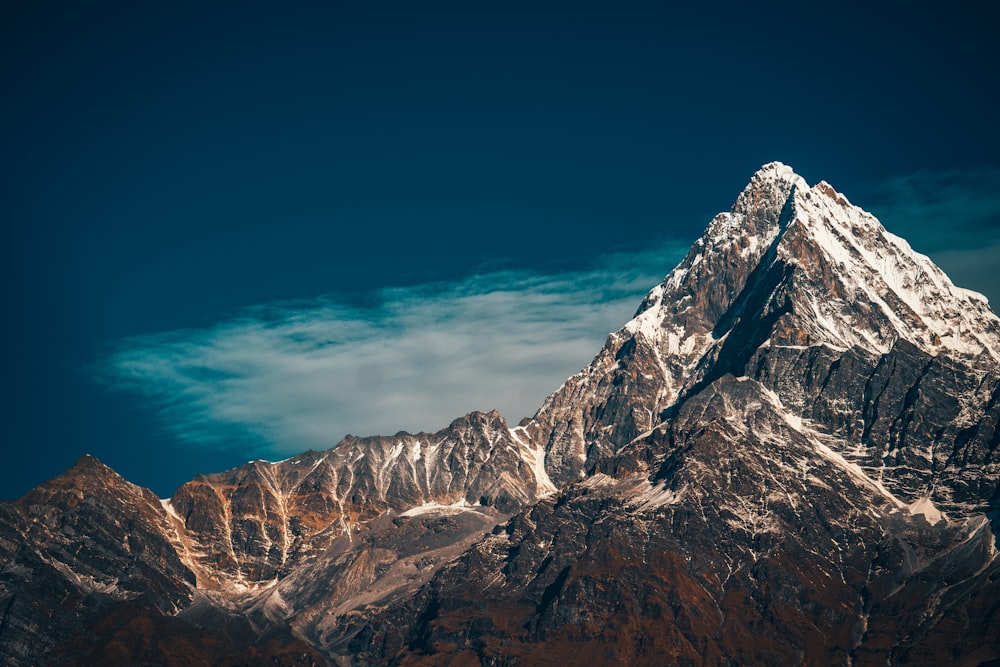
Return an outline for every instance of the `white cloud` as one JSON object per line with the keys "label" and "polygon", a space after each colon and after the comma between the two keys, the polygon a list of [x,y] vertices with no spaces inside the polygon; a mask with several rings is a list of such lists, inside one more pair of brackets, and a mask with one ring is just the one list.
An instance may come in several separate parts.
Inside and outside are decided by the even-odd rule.
{"label": "white cloud", "polygon": [[681,257],[688,244],[671,242],[643,251],[607,256],[589,270],[556,274],[503,271],[474,276],[459,282],[378,291],[378,306],[367,308],[351,307],[331,296],[303,302],[269,304],[252,308],[209,329],[175,331],[123,340],[96,368],[99,378],[113,388],[139,393],[155,407],[164,427],[190,445],[249,448],[264,457],[330,447],[348,432],[360,435],[438,429],[468,411],[498,409],[512,422],[531,415],[546,396],[591,359],[609,333],[628,321],[646,291],[659,282]]}

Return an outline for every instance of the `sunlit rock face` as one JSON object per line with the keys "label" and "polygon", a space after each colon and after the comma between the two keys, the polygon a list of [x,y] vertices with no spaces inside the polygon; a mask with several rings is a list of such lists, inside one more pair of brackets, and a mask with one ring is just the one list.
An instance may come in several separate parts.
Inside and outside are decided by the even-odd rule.
{"label": "sunlit rock face", "polygon": [[241,592],[272,584],[300,564],[320,554],[339,536],[352,534],[386,511],[402,512],[424,504],[486,506],[508,513],[534,500],[552,488],[540,464],[543,453],[532,448],[511,429],[499,413],[473,413],[458,419],[441,432],[357,438],[350,435],[330,451],[306,453],[277,463],[256,461],[223,473],[203,475],[179,488],[167,505],[182,523],[180,531],[192,541],[185,561],[202,577],[198,584],[206,588]]}
{"label": "sunlit rock face", "polygon": [[256,461],[223,473],[199,476],[162,501],[89,458],[16,502],[0,504],[0,652],[6,664],[62,664],[70,655],[93,664],[526,664],[978,664],[1000,659],[1000,568],[993,529],[1000,509],[1000,323],[982,296],[954,286],[939,269],[826,183],[810,186],[786,166],[773,162],[755,174],[730,211],[716,216],[682,262],[641,303],[634,318],[610,336],[591,364],[553,393],[534,416],[512,429],[497,412],[468,414],[438,433],[348,438],[326,452],[309,452],[278,463]]}

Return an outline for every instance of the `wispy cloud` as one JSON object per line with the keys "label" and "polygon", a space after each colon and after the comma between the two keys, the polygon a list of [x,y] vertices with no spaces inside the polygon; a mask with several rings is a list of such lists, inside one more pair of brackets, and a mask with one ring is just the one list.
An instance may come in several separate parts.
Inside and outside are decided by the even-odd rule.
{"label": "wispy cloud", "polygon": [[137,392],[155,408],[163,426],[188,445],[246,448],[263,457],[329,447],[347,433],[368,434],[437,429],[471,410],[498,409],[513,421],[532,414],[546,396],[593,357],[607,334],[627,321],[646,291],[661,280],[686,251],[688,243],[670,242],[646,250],[607,256],[587,270],[554,274],[506,271],[483,274],[461,281],[378,291],[371,307],[353,307],[332,296],[302,302],[268,304],[252,308],[209,329],[175,331],[123,340],[94,368],[99,379],[114,389]]}
{"label": "wispy cloud", "polygon": [[983,292],[994,306],[1000,302],[1000,167],[984,166],[980,167],[939,171],[922,171],[889,179],[870,188],[865,205],[893,232],[907,239],[914,248],[929,255],[957,284]]}

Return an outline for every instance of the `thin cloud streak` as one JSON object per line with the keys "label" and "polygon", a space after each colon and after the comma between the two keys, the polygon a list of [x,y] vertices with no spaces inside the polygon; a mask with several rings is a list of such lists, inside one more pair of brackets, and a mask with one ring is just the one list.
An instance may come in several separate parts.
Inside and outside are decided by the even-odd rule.
{"label": "thin cloud streak", "polygon": [[463,281],[381,290],[373,307],[353,307],[329,296],[303,302],[260,305],[209,329],[181,330],[123,340],[91,370],[109,388],[137,393],[155,409],[163,427],[187,445],[248,450],[264,457],[328,448],[349,432],[358,435],[439,429],[458,416],[474,410],[499,409],[511,422],[534,413],[546,395],[591,360],[607,335],[629,319],[646,291],[659,282],[687,250],[687,242],[668,242],[652,249],[606,256],[589,270],[556,274],[501,271],[471,277]]}

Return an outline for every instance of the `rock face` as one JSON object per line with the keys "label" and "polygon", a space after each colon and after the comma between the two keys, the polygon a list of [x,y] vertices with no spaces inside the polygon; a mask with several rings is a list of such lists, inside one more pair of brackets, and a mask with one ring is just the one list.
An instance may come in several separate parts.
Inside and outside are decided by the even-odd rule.
{"label": "rock face", "polygon": [[824,182],[811,187],[787,167],[774,162],[756,173],[730,212],[718,215],[679,266],[648,294],[631,321],[611,335],[592,363],[550,396],[534,416],[512,430],[498,413],[467,415],[439,433],[346,439],[332,449],[198,477],[162,502],[90,458],[13,503],[0,503],[0,654],[9,665],[58,663],[84,655],[89,663],[373,665],[390,664],[990,664],[1000,658],[1000,569],[994,532],[1000,511],[1000,322],[980,295],[955,287],[939,269]]}
{"label": "rock face", "polygon": [[131,484],[92,457],[84,456],[69,471],[29,492],[16,502],[0,504],[0,555],[4,564],[0,577],[0,588],[3,592],[0,652],[7,664],[34,664],[38,658],[78,635],[81,627],[97,620],[111,608],[127,602],[163,615],[172,615],[192,602],[194,579],[167,537],[170,525],[154,493]]}
{"label": "rock face", "polygon": [[164,506],[175,521],[183,560],[197,575],[199,588],[236,592],[255,589],[287,575],[299,563],[321,553],[339,536],[352,533],[389,510],[401,512],[426,503],[484,505],[509,513],[537,499],[540,494],[554,490],[542,464],[544,453],[522,441],[497,412],[467,414],[440,432],[359,438],[349,436],[327,452],[308,452],[275,464],[259,460],[223,473],[203,475],[179,488]]}

